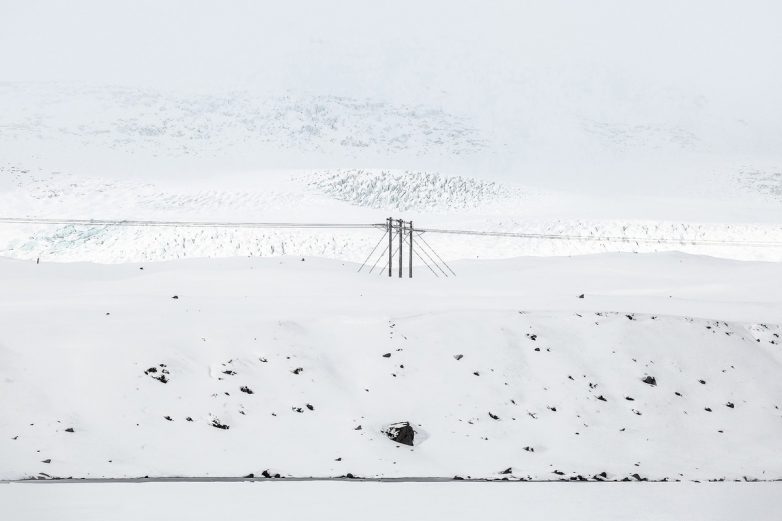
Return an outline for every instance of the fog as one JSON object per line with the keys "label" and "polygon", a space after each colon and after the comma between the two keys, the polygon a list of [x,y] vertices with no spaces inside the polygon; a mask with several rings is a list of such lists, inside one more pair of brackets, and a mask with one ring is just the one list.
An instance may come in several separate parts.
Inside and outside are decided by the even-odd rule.
{"label": "fog", "polygon": [[[599,181],[609,171],[627,176],[636,171],[677,178],[681,173],[710,170],[725,164],[779,164],[782,142],[780,121],[782,114],[782,3],[771,1],[616,1],[562,2],[397,1],[390,3],[351,2],[153,1],[0,1],[0,81],[77,82],[81,84],[136,86],[182,93],[249,91],[275,95],[291,92],[340,96],[436,108],[469,118],[492,150],[471,163],[471,168],[497,175]],[[610,127],[608,144],[593,143],[593,135]],[[684,145],[669,136],[687,133]],[[388,163],[412,166],[398,158]]]}

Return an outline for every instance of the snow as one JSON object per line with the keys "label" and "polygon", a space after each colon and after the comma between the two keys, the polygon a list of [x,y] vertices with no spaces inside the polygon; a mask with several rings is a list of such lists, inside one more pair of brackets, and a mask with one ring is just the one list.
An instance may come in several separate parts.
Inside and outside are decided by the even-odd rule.
{"label": "snow", "polygon": [[[606,472],[609,479],[745,479],[780,479],[780,395],[782,290],[779,263],[740,262],[680,254],[612,255],[455,262],[457,277],[436,279],[420,268],[412,280],[356,273],[356,264],[312,258],[243,258],[110,265],[2,260],[0,308],[0,393],[15,398],[0,402],[0,478],[11,479],[34,477],[242,476],[266,470],[288,476],[462,476],[500,478],[507,467],[515,479],[567,479]],[[415,447],[398,447],[380,432],[398,421],[409,421],[418,432]],[[655,387],[642,382],[647,375],[656,377]]]}
{"label": "snow", "polygon": [[776,520],[780,483],[672,483],[626,484],[462,483],[264,482],[260,483],[206,483],[22,484],[0,485],[0,501],[8,518],[17,521],[43,521],[56,520],[101,521],[107,519],[118,521],[188,519],[196,521],[220,518],[242,521],[271,515],[291,520],[334,519],[357,520],[439,519],[466,520],[507,517],[510,512],[530,518],[554,521],[596,521],[607,519],[716,521],[741,519]]}
{"label": "snow", "polygon": [[[15,519],[337,518],[353,519],[533,517],[551,519],[775,519],[782,468],[782,346],[782,141],[780,53],[779,7],[762,0],[720,5],[704,0],[637,5],[615,0],[593,4],[399,0],[390,7],[355,0],[266,4],[176,0],[124,3],[77,1],[0,3],[0,410],[0,480],[32,480],[0,485],[3,518]],[[176,227],[9,223],[6,218],[382,224],[388,216],[414,221],[419,228],[568,236],[562,239],[422,235],[458,275],[439,279],[416,261],[413,281],[357,268],[382,236],[382,230]],[[265,472],[325,481],[72,483],[51,478],[241,477]],[[362,478],[478,478],[497,482],[334,482],[349,473]],[[415,428],[414,446],[397,445],[382,432],[400,421]],[[587,479],[613,483],[533,483]]]}
{"label": "snow", "polygon": [[[358,169],[271,171],[220,176],[212,180],[196,179],[183,183],[170,173],[153,182],[125,176],[118,179],[13,166],[0,169],[0,201],[5,217],[132,219],[179,221],[355,223],[383,223],[389,215],[413,220],[419,228],[480,230],[588,237],[592,240],[562,240],[430,235],[426,238],[445,259],[492,258],[586,254],[616,251],[632,252],[681,251],[736,259],[774,261],[782,260],[782,227],[779,223],[778,202],[761,203],[737,189],[731,204],[715,200],[598,196],[554,191],[468,177],[417,171]],[[297,230],[220,228],[130,228],[94,226],[0,224],[0,255],[14,258],[115,263],[206,257],[305,255],[361,262],[380,238],[375,230]]]}
{"label": "snow", "polygon": [[521,190],[513,191],[496,183],[458,176],[448,177],[426,172],[358,171],[321,172],[308,181],[310,186],[334,198],[360,206],[401,211],[415,210],[419,211],[444,210],[457,211],[466,208],[480,206],[514,198],[516,205],[523,200],[524,194]]}

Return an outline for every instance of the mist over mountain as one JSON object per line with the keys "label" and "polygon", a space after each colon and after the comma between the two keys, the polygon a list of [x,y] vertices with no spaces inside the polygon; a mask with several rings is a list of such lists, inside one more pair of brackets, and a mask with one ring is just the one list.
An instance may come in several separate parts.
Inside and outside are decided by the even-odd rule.
{"label": "mist over mountain", "polygon": [[[782,10],[775,2],[658,2],[643,5],[612,1],[577,4],[569,2],[398,2],[382,6],[356,2],[270,4],[253,2],[80,2],[4,2],[0,28],[0,150],[6,162],[44,162],[54,157],[81,170],[171,173],[184,170],[212,174],[269,168],[415,168],[584,191],[655,192],[702,189],[715,178],[732,179],[745,170],[773,176],[782,164],[782,37],[774,24]],[[78,161],[68,159],[74,146],[81,147]]]}

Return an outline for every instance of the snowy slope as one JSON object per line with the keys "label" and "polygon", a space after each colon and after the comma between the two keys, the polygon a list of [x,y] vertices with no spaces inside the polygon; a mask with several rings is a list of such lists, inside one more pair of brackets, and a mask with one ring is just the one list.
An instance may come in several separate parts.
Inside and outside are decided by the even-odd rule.
{"label": "snowy slope", "polygon": [[[457,278],[442,280],[421,273],[411,281],[355,273],[356,265],[315,259],[241,259],[114,265],[2,262],[0,308],[0,394],[11,399],[0,400],[0,478],[20,478],[37,475],[86,477],[259,475],[264,470],[291,476],[438,476],[502,477],[506,468],[517,478],[556,479],[607,473],[608,478],[691,479],[780,479],[782,413],[780,395],[782,290],[779,264],[728,261],[669,253],[665,255],[619,255],[456,263]],[[387,424],[410,420],[417,432],[415,447],[398,446],[380,432]]]}

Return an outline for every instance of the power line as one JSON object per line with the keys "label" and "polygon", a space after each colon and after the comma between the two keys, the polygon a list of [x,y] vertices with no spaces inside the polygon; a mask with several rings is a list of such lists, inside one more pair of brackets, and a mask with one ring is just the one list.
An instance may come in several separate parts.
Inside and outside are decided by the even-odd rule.
{"label": "power line", "polygon": [[377,248],[386,236],[388,232],[384,232],[380,238],[380,239],[360,267],[357,272],[360,272],[369,260],[376,250]]}
{"label": "power line", "polygon": [[434,248],[430,245],[428,243],[424,238],[421,233],[418,233],[418,236],[421,240],[448,269],[455,277],[455,273],[450,267],[439,255]]}
{"label": "power line", "polygon": [[421,228],[415,230],[424,233],[447,234],[478,236],[502,237],[515,238],[538,239],[585,241],[624,242],[630,242],[656,244],[726,245],[765,247],[782,247],[782,241],[754,241],[707,239],[678,239],[623,236],[602,236],[557,234],[506,232]]}
{"label": "power line", "polygon": [[435,276],[435,277],[439,278],[439,276],[431,267],[420,255],[417,250],[413,250],[411,244],[410,246],[410,242],[406,240],[407,244],[411,247],[411,251],[418,257]]}
{"label": "power line", "polygon": [[[431,256],[427,251],[426,248],[420,247],[421,250],[432,263],[435,267],[441,271],[446,278],[448,278],[449,277],[447,273],[443,269]],[[420,235],[419,233],[419,237],[420,239]]]}
{"label": "power line", "polygon": [[[385,229],[387,225],[383,223],[307,223],[285,222],[238,222],[216,221],[174,221],[152,220],[88,219],[8,217],[0,217],[0,224],[27,224],[50,225],[153,227],[233,228],[308,229]],[[533,233],[469,230],[430,228],[415,228],[418,233],[424,233],[532,239],[582,241],[629,242],[651,244],[728,245],[762,247],[782,247],[782,241],[753,241],[718,239],[676,239],[661,237],[656,238],[627,236],[604,236],[549,233]]]}
{"label": "power line", "polygon": [[[397,246],[394,250],[390,257],[390,259],[394,258],[401,247]],[[389,265],[389,261],[387,260],[384,266],[379,272],[381,276],[385,270],[385,268]],[[399,232],[395,234],[394,235],[391,242],[398,236],[400,232]]]}
{"label": "power line", "polygon": [[145,220],[82,219],[40,218],[24,218],[0,217],[0,224],[23,224],[97,226],[170,227],[230,228],[296,228],[303,229],[307,228],[322,229],[360,229],[385,228],[385,224],[371,223],[307,223],[285,222],[238,222],[216,221],[169,221]]}
{"label": "power line", "polygon": [[[387,244],[384,249],[373,266],[369,273],[373,273],[372,272],[379,261],[384,257],[385,253],[389,250],[389,246]],[[389,260],[387,259],[384,265],[380,270],[379,273],[382,274],[389,263]],[[391,237],[389,243],[393,243],[394,239],[397,237],[398,233],[395,232]],[[384,238],[386,235],[384,233]]]}

